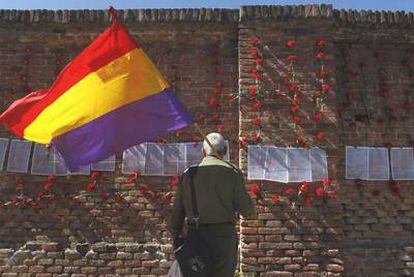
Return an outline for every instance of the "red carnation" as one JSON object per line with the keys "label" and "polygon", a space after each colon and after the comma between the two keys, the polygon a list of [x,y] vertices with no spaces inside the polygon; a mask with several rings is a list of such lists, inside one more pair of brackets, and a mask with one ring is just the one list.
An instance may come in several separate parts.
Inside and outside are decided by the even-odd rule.
{"label": "red carnation", "polygon": [[[48,175],[48,178],[49,182],[55,181],[57,178],[55,175],[51,174],[52,175]],[[50,146],[49,147],[50,149]]]}
{"label": "red carnation", "polygon": [[299,189],[299,194],[303,194],[308,192],[309,188],[309,184],[305,181],[304,181]]}
{"label": "red carnation", "polygon": [[222,90],[218,89],[216,89],[214,93],[217,95],[221,95],[222,94]]}
{"label": "red carnation", "polygon": [[297,125],[301,124],[300,123],[300,118],[298,116],[294,116],[293,119],[294,123]]}
{"label": "red carnation", "polygon": [[251,86],[250,89],[250,94],[253,98],[255,95],[256,91],[256,87],[255,86]]}
{"label": "red carnation", "polygon": [[322,114],[323,116],[322,112],[318,111],[315,112],[313,117],[314,121],[318,122],[319,121],[322,119]]}
{"label": "red carnation", "polygon": [[203,113],[199,113],[199,116],[198,117],[201,122],[204,122],[206,118],[206,115]]}
{"label": "red carnation", "polygon": [[179,181],[179,177],[177,176],[173,176],[171,180],[171,184],[170,184],[172,189],[175,189],[178,185]]}
{"label": "red carnation", "polygon": [[257,126],[261,124],[261,119],[259,118],[254,119],[252,120],[252,124]]}
{"label": "red carnation", "polygon": [[136,175],[140,175],[141,173],[141,171],[139,170],[134,170],[132,173]]}
{"label": "red carnation", "polygon": [[330,86],[326,84],[325,83],[322,87],[322,89],[325,93],[326,92],[330,90]]}
{"label": "red carnation", "polygon": [[251,187],[251,191],[253,195],[259,198],[261,197],[260,194],[261,190],[260,192],[260,187],[258,185],[254,185]]}
{"label": "red carnation", "polygon": [[225,128],[224,125],[220,124],[221,125],[217,125],[217,127],[218,131],[223,132],[224,132]]}
{"label": "red carnation", "polygon": [[262,108],[263,106],[260,102],[256,102],[254,103],[253,104],[253,108],[258,109]]}
{"label": "red carnation", "polygon": [[222,107],[222,103],[218,102],[216,106],[218,109]]}
{"label": "red carnation", "polygon": [[278,196],[277,192],[275,192],[272,198],[272,202],[276,205],[279,204],[280,200],[279,195]]}
{"label": "red carnation", "polygon": [[255,61],[257,64],[263,64],[263,59],[261,58],[256,58]]}
{"label": "red carnation", "polygon": [[137,178],[135,177],[131,177],[127,179],[127,183],[135,183],[137,180]]}
{"label": "red carnation", "polygon": [[253,50],[250,54],[251,57],[255,58],[261,53],[257,50]]}
{"label": "red carnation", "polygon": [[222,87],[222,82],[216,82],[215,85],[217,87]]}
{"label": "red carnation", "polygon": [[260,42],[260,39],[257,37],[253,37],[251,40],[252,45],[255,46]]}
{"label": "red carnation", "polygon": [[318,52],[316,56],[317,60],[318,58],[319,60],[324,58],[324,53],[322,52]]}
{"label": "red carnation", "polygon": [[163,198],[165,201],[170,202],[170,201],[172,197],[172,193],[171,192],[167,192],[163,194]]}
{"label": "red carnation", "polygon": [[326,41],[322,39],[320,39],[316,41],[316,45],[319,47],[324,47],[326,45]]}
{"label": "red carnation", "polygon": [[213,114],[211,118],[213,122],[214,121],[215,122],[219,120],[219,115],[220,114],[216,113],[214,114]]}
{"label": "red carnation", "polygon": [[315,193],[317,197],[322,197],[324,194],[324,190],[322,186],[320,186],[315,189]]}
{"label": "red carnation", "polygon": [[261,80],[263,76],[260,74],[256,74],[254,75],[255,79],[257,79]]}
{"label": "red carnation", "polygon": [[290,91],[291,91],[295,90],[298,86],[298,84],[296,83],[294,83],[290,85],[288,89]]}
{"label": "red carnation", "polygon": [[318,132],[316,135],[317,140],[321,140],[325,137],[325,133],[321,131],[322,132]]}
{"label": "red carnation", "polygon": [[285,76],[284,79],[284,83],[286,84],[290,84],[291,80],[289,76]]}
{"label": "red carnation", "polygon": [[257,134],[253,136],[252,139],[254,142],[258,142],[261,141],[261,138],[260,134]]}
{"label": "red carnation", "polygon": [[96,184],[94,183],[89,183],[85,186],[87,186],[87,190],[90,191],[91,191],[95,190],[96,186]]}
{"label": "red carnation", "polygon": [[322,178],[322,181],[323,185],[330,185],[331,184],[331,180],[330,180],[327,178]]}
{"label": "red carnation", "polygon": [[216,100],[215,97],[211,97],[209,102],[210,104],[210,106],[214,106],[216,104]]}
{"label": "red carnation", "polygon": [[295,113],[299,108],[300,107],[296,105],[292,105],[291,107],[290,105],[290,109],[292,113]]}
{"label": "red carnation", "polygon": [[98,178],[100,175],[100,173],[96,171],[95,171],[91,173],[90,179],[94,180]]}
{"label": "red carnation", "polygon": [[53,183],[50,182],[48,183],[43,184],[43,189],[46,190],[51,190],[53,187]]}
{"label": "red carnation", "polygon": [[287,58],[288,61],[293,61],[297,59],[298,58],[294,55],[289,55]]}
{"label": "red carnation", "polygon": [[254,68],[250,71],[254,74],[255,74],[260,70],[258,68]]}
{"label": "red carnation", "polygon": [[293,188],[289,187],[286,187],[284,191],[285,196],[286,195],[288,195],[292,196],[296,194]]}
{"label": "red carnation", "polygon": [[243,141],[246,142],[249,140],[249,135],[247,134],[245,134],[242,138]]}
{"label": "red carnation", "polygon": [[294,47],[296,43],[295,42],[294,40],[288,40],[290,41],[286,41],[285,44],[286,47]]}

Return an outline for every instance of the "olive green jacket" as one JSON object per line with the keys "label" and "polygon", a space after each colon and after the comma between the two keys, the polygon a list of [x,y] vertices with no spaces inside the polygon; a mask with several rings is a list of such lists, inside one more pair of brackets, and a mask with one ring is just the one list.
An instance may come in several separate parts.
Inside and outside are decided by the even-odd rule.
{"label": "olive green jacket", "polygon": [[[243,178],[241,171],[234,166],[226,162],[212,156],[206,156],[201,162],[194,177],[194,182],[198,207],[200,224],[221,223],[236,223],[238,213],[245,217],[250,218],[255,217],[255,210],[253,202],[250,196],[245,189]],[[172,214],[170,219],[169,228],[173,236],[176,237],[181,233],[185,217],[192,220],[192,213],[190,191],[190,179],[188,173],[188,169],[180,176]]]}

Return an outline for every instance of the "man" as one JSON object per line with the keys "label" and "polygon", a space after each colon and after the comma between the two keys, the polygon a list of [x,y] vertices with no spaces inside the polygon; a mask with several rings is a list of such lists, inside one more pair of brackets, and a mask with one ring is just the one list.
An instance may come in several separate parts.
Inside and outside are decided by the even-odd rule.
{"label": "man", "polygon": [[[193,177],[199,215],[199,232],[203,237],[212,252],[214,259],[213,277],[233,277],[237,263],[238,247],[238,238],[235,226],[237,213],[249,218],[253,217],[255,213],[253,202],[245,188],[241,171],[233,165],[222,160],[227,151],[226,143],[222,135],[218,133],[210,133],[207,138],[214,150],[209,146],[208,142],[204,139],[203,146],[203,159],[199,165]],[[190,180],[187,169],[180,177],[179,183],[170,223],[170,230],[174,239],[174,247],[179,246],[184,219],[187,218],[188,229],[194,228],[192,214],[190,190]]]}

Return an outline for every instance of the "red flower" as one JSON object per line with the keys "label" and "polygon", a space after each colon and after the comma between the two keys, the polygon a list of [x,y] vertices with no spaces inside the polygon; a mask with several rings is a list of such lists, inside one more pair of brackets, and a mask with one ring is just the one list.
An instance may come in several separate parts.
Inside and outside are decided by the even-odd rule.
{"label": "red flower", "polygon": [[211,97],[209,102],[210,104],[210,106],[214,106],[216,104],[216,100],[215,97]]}
{"label": "red flower", "polygon": [[293,188],[289,187],[286,187],[284,191],[284,194],[287,195],[292,196],[296,194]]}
{"label": "red flower", "polygon": [[257,102],[253,103],[252,107],[253,105],[253,108],[258,109],[262,108],[263,106],[260,102]]}
{"label": "red flower", "polygon": [[256,91],[256,87],[255,86],[251,86],[250,89],[250,94],[253,98],[255,95]]}
{"label": "red flower", "polygon": [[331,184],[331,180],[330,180],[327,178],[322,178],[322,181],[323,185],[330,185]]}
{"label": "red flower", "polygon": [[316,135],[316,139],[318,140],[322,140],[325,136],[325,133],[321,131],[322,132],[318,132]]}
{"label": "red flower", "polygon": [[294,83],[290,85],[288,89],[290,91],[291,91],[295,90],[298,86],[298,84],[296,83]]}
{"label": "red flower", "polygon": [[253,37],[251,40],[252,45],[255,46],[260,42],[260,39],[257,37]]}
{"label": "red flower", "polygon": [[316,41],[316,45],[319,47],[324,47],[326,45],[326,41],[322,39],[320,39]]}
{"label": "red flower", "polygon": [[322,119],[322,114],[323,116],[322,112],[318,111],[315,112],[313,117],[314,121],[318,122],[319,121]]}
{"label": "red flower", "polygon": [[297,57],[294,55],[289,55],[287,58],[288,61],[292,61],[297,60]]}
{"label": "red flower", "polygon": [[263,59],[261,58],[256,58],[255,60],[256,64],[263,64]]}
{"label": "red flower", "polygon": [[216,113],[214,114],[213,114],[211,118],[213,122],[214,121],[215,122],[219,120],[219,115],[220,114]]}
{"label": "red flower", "polygon": [[222,82],[216,82],[215,85],[217,87],[222,87]]}
{"label": "red flower", "polygon": [[222,107],[222,103],[218,102],[216,106],[217,108],[221,108]]}
{"label": "red flower", "polygon": [[154,201],[158,200],[159,196],[157,192],[156,191],[152,191],[151,193],[151,197],[153,201]]}
{"label": "red flower", "polygon": [[43,184],[43,189],[46,190],[51,190],[53,187],[53,183],[50,182],[48,183]]}
{"label": "red flower", "polygon": [[257,126],[261,124],[261,119],[259,118],[254,119],[252,120],[252,124]]}
{"label": "red flower", "polygon": [[291,105],[290,108],[291,112],[294,113],[299,109],[299,106],[295,105]]}
{"label": "red flower", "polygon": [[224,129],[224,125],[220,124],[221,125],[217,125],[217,127],[218,131],[223,132],[224,132],[225,128]]}
{"label": "red flower", "polygon": [[304,181],[299,189],[299,194],[303,194],[308,192],[309,188],[309,184],[305,181]]}
{"label": "red flower", "polygon": [[260,70],[258,68],[254,68],[250,71],[254,74],[255,74]]}
{"label": "red flower", "polygon": [[131,177],[127,179],[127,183],[135,183],[137,180],[137,178],[135,177]]}
{"label": "red flower", "polygon": [[51,174],[52,175],[48,175],[48,178],[49,182],[52,182],[56,180],[57,178],[55,175]]}
{"label": "red flower", "polygon": [[316,54],[316,58],[319,59],[319,60],[324,58],[324,53],[323,52],[319,52]]}
{"label": "red flower", "polygon": [[216,89],[214,93],[216,94],[214,95],[221,95],[222,94],[222,90],[218,89]]}
{"label": "red flower", "polygon": [[89,183],[85,186],[87,186],[87,190],[90,191],[91,191],[95,190],[96,186],[96,183]]}
{"label": "red flower", "polygon": [[164,192],[163,198],[165,201],[170,202],[172,197],[172,193],[170,192],[166,192],[165,194]]}
{"label": "red flower", "polygon": [[304,199],[304,203],[307,205],[312,205],[314,203],[314,199],[310,196],[309,195]]}
{"label": "red flower", "polygon": [[294,116],[293,119],[294,123],[297,125],[301,124],[300,123],[300,118],[298,116]]}
{"label": "red flower", "polygon": [[288,40],[290,41],[286,41],[285,44],[286,47],[294,47],[296,43],[295,42],[294,40]]}
{"label": "red flower", "polygon": [[260,74],[256,74],[254,75],[255,79],[257,79],[261,80],[263,76]]}
{"label": "red flower", "polygon": [[170,184],[172,189],[175,189],[178,185],[179,181],[179,177],[177,176],[173,176],[171,180],[171,184]]}
{"label": "red flower", "polygon": [[329,72],[327,71],[319,71],[321,72],[317,72],[319,73],[317,74],[319,78],[323,78],[328,76],[329,74]]}
{"label": "red flower", "polygon": [[91,173],[90,179],[94,180],[98,178],[100,175],[100,173],[96,171],[95,171]]}
{"label": "red flower", "polygon": [[201,122],[204,122],[206,118],[206,115],[203,113],[199,113],[199,116],[198,117]]}
{"label": "red flower", "polygon": [[254,196],[259,197],[260,197],[260,187],[258,185],[254,185],[251,187],[251,191]]}
{"label": "red flower", "polygon": [[330,86],[326,84],[325,83],[322,87],[322,89],[325,93],[326,92],[330,90]]}
{"label": "red flower", "polygon": [[275,192],[272,198],[272,202],[276,205],[279,204],[280,200],[279,195],[278,196],[277,192]]}
{"label": "red flower", "polygon": [[291,80],[289,76],[285,76],[284,79],[284,83],[287,84],[285,85],[290,84]]}
{"label": "red flower", "polygon": [[254,142],[258,142],[261,141],[261,138],[260,134],[257,134],[253,136],[252,139]]}
{"label": "red flower", "polygon": [[306,148],[307,146],[307,145],[305,141],[302,137],[298,137],[296,141],[297,141],[297,143],[301,146],[299,147]]}
{"label": "red flower", "polygon": [[256,58],[260,53],[258,50],[254,50],[250,53],[250,57]]}
{"label": "red flower", "polygon": [[324,190],[322,186],[320,186],[315,189],[315,193],[317,197],[322,197],[324,194]]}

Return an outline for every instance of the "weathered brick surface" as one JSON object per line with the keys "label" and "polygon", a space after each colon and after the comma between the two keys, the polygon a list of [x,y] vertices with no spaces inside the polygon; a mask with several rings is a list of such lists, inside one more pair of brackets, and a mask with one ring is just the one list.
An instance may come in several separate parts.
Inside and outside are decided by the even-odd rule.
{"label": "weathered brick surface", "polygon": [[[413,46],[414,40],[413,13],[334,10],[330,5],[308,5],[304,6],[247,6],[237,10],[215,9],[133,10],[120,11],[120,15],[133,35],[160,69],[184,103],[197,115],[201,111],[209,117],[202,127],[206,132],[216,130],[218,124],[223,123],[231,142],[231,159],[246,172],[247,150],[237,144],[238,138],[246,134],[253,135],[252,118],[261,117],[263,144],[296,146],[297,133],[311,144],[324,147],[328,155],[329,176],[339,187],[338,200],[325,203],[316,198],[313,206],[291,206],[285,203],[273,204],[271,198],[274,192],[282,192],[284,185],[263,181],[264,197],[257,201],[258,219],[240,221],[240,269],[245,276],[409,276],[414,274],[413,222],[414,218],[412,181],[398,182],[398,190],[392,191],[387,182],[355,182],[344,179],[345,145],[386,146],[414,146],[413,97]],[[119,191],[125,194],[124,201],[105,200],[96,196],[67,197],[83,191],[88,180],[83,176],[60,177],[54,188],[55,194],[64,196],[38,214],[30,210],[20,214],[14,209],[0,209],[0,276],[162,276],[167,272],[173,258],[172,243],[165,224],[172,204],[160,198],[155,201],[142,193],[121,174],[119,168],[121,156],[117,155],[117,172],[107,173],[97,186],[110,192]],[[48,87],[61,69],[108,25],[109,17],[105,11],[18,11],[0,10],[0,91],[4,107],[32,90]],[[298,129],[292,129],[289,107],[284,99],[283,73],[288,71],[285,58],[288,53],[282,42],[286,38],[295,39],[296,73],[302,94],[300,109],[303,125]],[[326,78],[332,89],[327,99],[323,120],[317,124],[308,119],[314,108],[313,97],[317,91],[315,76],[318,66],[315,60],[315,42],[318,38],[327,40],[325,66],[330,75]],[[19,175],[3,172],[0,176],[0,199],[15,197],[15,183],[26,183],[25,192],[36,194],[47,178],[28,175]],[[249,53],[259,49],[263,55],[262,108],[260,112],[252,108],[247,95],[251,86],[257,84],[250,71],[256,66]],[[209,100],[215,89],[215,82],[223,82],[223,94],[239,96],[240,103],[223,101],[221,122],[213,122]],[[154,190],[169,190],[170,178],[146,177],[140,180]],[[195,128],[188,128],[180,136],[170,135],[168,141],[192,141]],[[315,141],[315,133],[323,128],[327,137],[321,141]],[[1,137],[13,137],[3,127],[0,131]],[[252,37],[259,37],[260,43],[252,45]]]}

